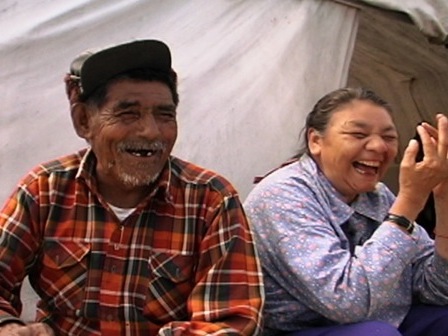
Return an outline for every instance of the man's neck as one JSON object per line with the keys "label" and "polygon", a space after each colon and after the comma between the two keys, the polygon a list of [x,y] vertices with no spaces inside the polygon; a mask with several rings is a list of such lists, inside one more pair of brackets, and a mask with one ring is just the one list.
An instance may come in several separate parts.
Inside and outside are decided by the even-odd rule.
{"label": "man's neck", "polygon": [[145,186],[124,188],[120,188],[120,186],[115,185],[111,186],[98,180],[98,186],[99,192],[106,202],[110,203],[114,206],[122,208],[134,208],[149,194],[150,186]]}

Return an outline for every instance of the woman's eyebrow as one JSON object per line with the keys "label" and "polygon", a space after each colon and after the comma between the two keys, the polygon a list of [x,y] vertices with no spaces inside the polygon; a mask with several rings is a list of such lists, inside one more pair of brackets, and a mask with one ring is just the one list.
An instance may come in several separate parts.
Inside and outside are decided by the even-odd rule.
{"label": "woman's eyebrow", "polygon": [[[371,127],[368,123],[362,121],[356,120],[350,120],[343,124],[343,126],[350,127],[354,127],[358,128],[367,129]],[[384,132],[393,131],[397,132],[396,128],[394,125],[390,125],[381,130]]]}

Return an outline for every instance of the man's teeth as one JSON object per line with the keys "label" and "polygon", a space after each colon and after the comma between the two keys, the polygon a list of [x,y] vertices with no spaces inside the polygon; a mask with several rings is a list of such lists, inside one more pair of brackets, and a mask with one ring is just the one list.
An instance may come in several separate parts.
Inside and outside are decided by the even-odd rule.
{"label": "man's teeth", "polygon": [[128,152],[133,155],[139,157],[149,157],[153,155],[154,153],[154,151],[150,150],[136,150],[138,151],[133,150],[129,150]]}

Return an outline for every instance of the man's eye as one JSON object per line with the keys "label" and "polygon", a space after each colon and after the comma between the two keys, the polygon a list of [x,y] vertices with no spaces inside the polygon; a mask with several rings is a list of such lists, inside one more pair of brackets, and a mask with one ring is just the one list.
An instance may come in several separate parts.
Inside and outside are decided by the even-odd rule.
{"label": "man's eye", "polygon": [[166,112],[161,114],[166,117],[175,118],[176,114],[172,112]]}
{"label": "man's eye", "polygon": [[171,120],[176,118],[176,113],[175,111],[167,110],[162,110],[157,113],[160,117],[161,117],[165,119],[169,119]]}
{"label": "man's eye", "polygon": [[134,110],[125,110],[118,112],[116,115],[121,118],[136,117],[140,116],[139,115],[139,112]]}

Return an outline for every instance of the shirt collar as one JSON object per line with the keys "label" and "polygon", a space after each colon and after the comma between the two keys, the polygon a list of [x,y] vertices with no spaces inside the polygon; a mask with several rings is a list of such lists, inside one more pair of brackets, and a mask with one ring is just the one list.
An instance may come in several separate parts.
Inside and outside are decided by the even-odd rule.
{"label": "shirt collar", "polygon": [[347,204],[344,200],[343,196],[335,189],[328,179],[319,168],[315,161],[309,155],[305,154],[304,159],[306,156],[310,168],[316,175],[317,180],[327,197],[327,200],[335,217],[335,221],[340,225],[344,224],[355,212],[361,215],[378,222],[381,223],[383,219],[378,209],[381,203],[381,200],[377,185],[374,191],[359,194],[357,198],[350,204]]}
{"label": "shirt collar", "polygon": [[381,212],[379,210],[381,206],[381,200],[380,193],[378,187],[378,183],[375,190],[370,192],[360,194],[356,200],[351,205],[354,211],[362,215],[379,223],[381,223],[383,220]]}

